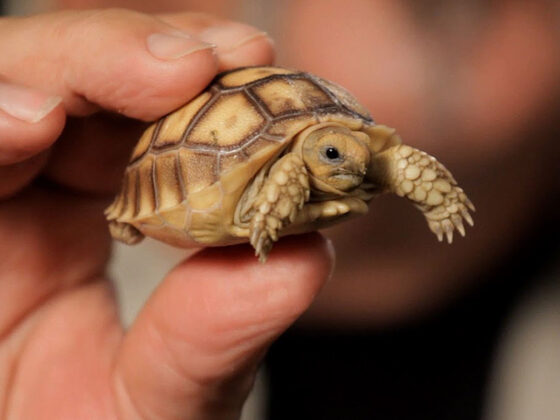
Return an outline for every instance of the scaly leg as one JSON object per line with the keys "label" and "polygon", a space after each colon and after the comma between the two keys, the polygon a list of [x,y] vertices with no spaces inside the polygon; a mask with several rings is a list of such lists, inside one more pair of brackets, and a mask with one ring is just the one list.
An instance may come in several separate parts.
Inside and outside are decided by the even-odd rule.
{"label": "scaly leg", "polygon": [[293,153],[288,153],[278,160],[271,168],[267,178],[262,188],[258,194],[253,205],[254,213],[251,220],[250,229],[250,243],[255,249],[255,253],[261,262],[266,261],[267,256],[271,249],[274,242],[278,240],[278,233],[284,227],[295,220],[298,213],[303,207],[305,202],[309,199],[309,182],[305,166],[301,158]]}
{"label": "scaly leg", "polygon": [[293,153],[289,153],[281,157],[271,168],[267,178],[257,196],[253,205],[254,212],[250,227],[250,240],[260,261],[264,263],[272,247],[273,243],[277,241],[279,231],[288,224],[294,221],[298,213],[309,198],[309,181],[304,163],[299,156]]}
{"label": "scaly leg", "polygon": [[474,206],[449,172],[438,160],[424,152],[406,145],[396,145],[380,153],[374,158],[372,174],[373,181],[385,185],[387,189],[398,195],[409,199],[422,211],[427,220],[429,227],[437,236],[441,242],[445,233],[448,243],[452,242],[455,228],[463,237],[465,233],[463,219],[472,226],[473,220],[468,210],[475,211]]}

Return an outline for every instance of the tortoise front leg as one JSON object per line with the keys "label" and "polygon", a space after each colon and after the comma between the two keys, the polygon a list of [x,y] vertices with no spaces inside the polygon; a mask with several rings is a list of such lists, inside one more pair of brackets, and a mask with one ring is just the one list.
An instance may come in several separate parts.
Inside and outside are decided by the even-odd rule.
{"label": "tortoise front leg", "polygon": [[368,176],[371,180],[387,190],[412,201],[423,213],[431,230],[437,235],[439,241],[442,241],[445,233],[447,240],[451,244],[455,228],[463,237],[465,233],[463,219],[472,226],[473,222],[468,210],[475,211],[474,206],[457,183],[450,172],[438,161],[433,157],[422,151],[409,146],[400,144],[389,148],[375,156],[371,164]]}
{"label": "tortoise front leg", "polygon": [[261,262],[266,261],[267,256],[271,249],[274,242],[278,240],[278,234],[280,230],[293,221],[308,199],[310,192],[307,171],[301,158],[293,153],[288,153],[278,160],[271,168],[267,178],[258,194],[252,207],[254,212],[250,224],[250,243],[255,249],[255,253]]}

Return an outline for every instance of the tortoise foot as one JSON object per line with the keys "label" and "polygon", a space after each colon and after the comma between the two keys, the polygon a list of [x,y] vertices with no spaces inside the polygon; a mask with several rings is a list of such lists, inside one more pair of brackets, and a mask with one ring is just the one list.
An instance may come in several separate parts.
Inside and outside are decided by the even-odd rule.
{"label": "tortoise foot", "polygon": [[438,160],[424,152],[406,145],[400,145],[389,148],[384,154],[388,155],[390,179],[390,189],[401,197],[405,197],[414,203],[423,213],[430,229],[437,236],[439,241],[443,241],[444,234],[449,244],[453,242],[453,234],[456,229],[462,236],[466,235],[463,220],[472,226],[474,222],[468,210],[475,211],[475,207],[450,173]]}
{"label": "tortoise foot", "polygon": [[136,228],[130,224],[126,223],[118,222],[113,220],[108,224],[110,234],[114,239],[129,245],[132,245],[140,242],[145,236]]}

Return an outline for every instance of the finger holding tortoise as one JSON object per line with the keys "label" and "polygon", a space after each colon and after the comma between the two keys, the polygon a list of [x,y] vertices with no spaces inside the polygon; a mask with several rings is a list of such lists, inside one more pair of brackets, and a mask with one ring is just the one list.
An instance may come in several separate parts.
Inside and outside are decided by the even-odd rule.
{"label": "finger holding tortoise", "polygon": [[382,193],[394,193],[411,201],[424,215],[430,228],[442,242],[444,235],[451,244],[454,230],[465,236],[463,220],[473,225],[469,211],[475,208],[448,170],[433,157],[422,151],[403,144],[394,129],[375,123],[367,111],[356,99],[340,86],[310,74],[276,67],[248,67],[223,73],[199,96],[178,110],[162,118],[146,130],[135,149],[125,173],[121,191],[106,211],[112,237],[129,244],[137,243],[146,235],[180,247],[220,246],[249,241],[261,261],[265,261],[275,241],[283,235],[302,233],[326,227],[352,216],[366,213],[370,199]]}

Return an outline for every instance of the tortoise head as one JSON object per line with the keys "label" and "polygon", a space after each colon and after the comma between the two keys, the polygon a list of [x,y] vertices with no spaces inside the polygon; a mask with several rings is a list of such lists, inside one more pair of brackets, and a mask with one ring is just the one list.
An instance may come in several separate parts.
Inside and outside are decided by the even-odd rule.
{"label": "tortoise head", "polygon": [[369,165],[371,154],[368,144],[369,138],[365,133],[352,131],[343,125],[335,124],[321,124],[304,133],[302,144],[302,158],[308,170],[313,186],[320,191],[331,193],[351,191],[362,184]]}

